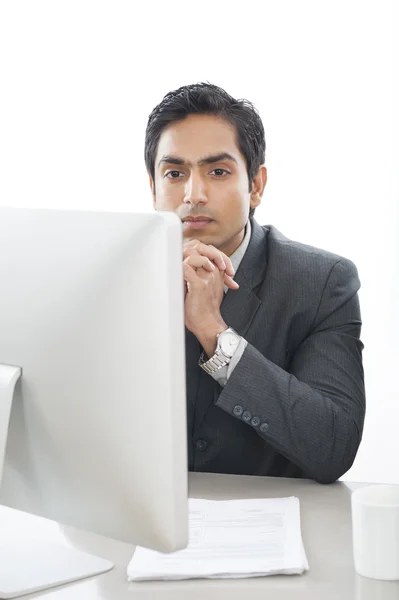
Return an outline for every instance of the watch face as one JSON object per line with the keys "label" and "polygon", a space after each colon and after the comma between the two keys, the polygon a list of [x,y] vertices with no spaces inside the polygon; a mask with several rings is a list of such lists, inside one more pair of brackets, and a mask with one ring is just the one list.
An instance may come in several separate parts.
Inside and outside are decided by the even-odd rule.
{"label": "watch face", "polygon": [[221,336],[220,337],[220,347],[223,353],[224,354],[229,357],[232,357],[234,353],[240,342],[240,338],[234,333],[228,331]]}

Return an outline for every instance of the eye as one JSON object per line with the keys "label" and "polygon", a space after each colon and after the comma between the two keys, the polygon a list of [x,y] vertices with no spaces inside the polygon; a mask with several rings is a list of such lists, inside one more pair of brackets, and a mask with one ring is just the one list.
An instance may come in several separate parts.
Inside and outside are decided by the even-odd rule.
{"label": "eye", "polygon": [[217,168],[212,171],[211,170],[211,174],[213,174],[219,178],[229,174],[229,173],[230,172],[225,169],[221,168]]}
{"label": "eye", "polygon": [[165,173],[164,177],[167,177],[171,179],[177,179],[182,176],[184,176],[184,173],[179,172],[181,171],[174,170],[166,173]]}

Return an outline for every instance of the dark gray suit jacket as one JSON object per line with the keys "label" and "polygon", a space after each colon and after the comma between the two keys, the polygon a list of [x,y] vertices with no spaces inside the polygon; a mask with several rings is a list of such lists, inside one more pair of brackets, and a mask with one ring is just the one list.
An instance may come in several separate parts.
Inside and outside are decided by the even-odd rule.
{"label": "dark gray suit jacket", "polygon": [[361,321],[358,297],[359,281],[355,265],[347,259],[288,239],[272,226],[262,227],[252,220],[252,234],[248,248],[235,277],[240,286],[238,291],[228,291],[221,305],[222,319],[248,341],[248,346],[224,388],[197,365],[202,348],[194,336],[186,330],[187,399],[189,470],[210,472],[311,478],[322,483],[334,482],[351,467],[361,441],[365,412],[365,394],[362,362]]}

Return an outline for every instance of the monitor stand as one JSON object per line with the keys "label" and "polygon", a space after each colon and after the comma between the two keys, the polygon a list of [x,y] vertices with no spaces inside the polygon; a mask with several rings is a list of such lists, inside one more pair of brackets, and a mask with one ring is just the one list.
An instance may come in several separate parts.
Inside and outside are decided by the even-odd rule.
{"label": "monitor stand", "polygon": [[[25,544],[20,542],[14,544],[9,542],[3,543],[0,530],[0,598],[5,599],[18,597],[93,576],[111,570],[114,565],[109,561],[74,549],[66,546],[43,542]],[[11,409],[15,386],[22,373],[22,368],[13,366],[0,365],[0,486],[1,486]]]}
{"label": "monitor stand", "polygon": [[114,565],[109,561],[76,550],[65,546],[49,543],[33,543],[28,546],[20,542],[14,545],[7,542],[5,546],[0,546],[0,599],[16,598],[28,594],[83,579],[106,572],[112,569]]}

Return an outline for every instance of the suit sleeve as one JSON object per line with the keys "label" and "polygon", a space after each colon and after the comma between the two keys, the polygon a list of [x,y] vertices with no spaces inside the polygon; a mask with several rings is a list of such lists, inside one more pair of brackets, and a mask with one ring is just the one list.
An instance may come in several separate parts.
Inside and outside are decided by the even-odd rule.
{"label": "suit sleeve", "polygon": [[247,345],[247,341],[242,337],[238,346],[229,364],[223,367],[211,375],[222,387],[225,386],[236,366],[241,359]]}
{"label": "suit sleeve", "polygon": [[360,340],[361,321],[358,292],[360,285],[355,265],[351,261],[341,260],[333,266],[327,279],[316,316],[309,333],[292,355],[288,372],[281,368],[263,356],[256,348],[249,344],[216,401],[216,405],[236,418],[245,419],[249,427],[253,427],[259,435],[279,452],[302,469],[311,478],[321,483],[333,483],[350,468],[354,460],[361,440],[365,414],[365,396],[362,357],[363,344]]}

